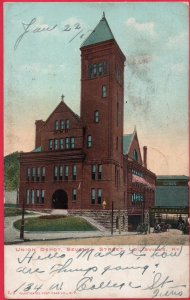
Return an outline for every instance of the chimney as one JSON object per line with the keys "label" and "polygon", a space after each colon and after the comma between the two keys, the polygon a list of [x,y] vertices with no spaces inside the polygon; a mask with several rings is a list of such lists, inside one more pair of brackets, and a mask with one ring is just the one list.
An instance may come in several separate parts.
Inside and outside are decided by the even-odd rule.
{"label": "chimney", "polygon": [[36,129],[35,144],[35,148],[37,148],[41,146],[41,134],[40,130],[42,127],[44,123],[44,121],[42,120],[36,120],[35,125],[36,125]]}
{"label": "chimney", "polygon": [[147,167],[147,146],[144,146],[143,149],[143,163],[144,167],[148,168]]}

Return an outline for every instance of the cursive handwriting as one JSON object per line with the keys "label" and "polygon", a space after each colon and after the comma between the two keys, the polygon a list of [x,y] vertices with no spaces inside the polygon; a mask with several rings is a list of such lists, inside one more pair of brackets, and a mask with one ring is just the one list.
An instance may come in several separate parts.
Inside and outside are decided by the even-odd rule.
{"label": "cursive handwriting", "polygon": [[125,285],[125,283],[112,283],[112,281],[110,280],[106,282],[102,281],[101,283],[97,283],[97,281],[94,285],[92,282],[93,282],[93,277],[85,277],[81,279],[80,279],[77,284],[76,287],[75,292],[79,291],[78,292],[90,290],[94,290],[110,288],[116,288],[121,290]]}
{"label": "cursive handwriting", "polygon": [[50,260],[64,258],[65,256],[65,254],[58,254],[58,252],[52,253],[51,252],[48,254],[44,256],[38,255],[37,254],[34,250],[34,252],[29,250],[24,256],[25,257],[18,258],[18,261],[21,265],[24,262],[30,264],[30,262],[37,261],[48,260],[48,259]]}
{"label": "cursive handwriting", "polygon": [[97,272],[98,268],[97,266],[94,266],[86,268],[71,268],[71,266],[73,262],[73,258],[69,258],[65,263],[66,264],[56,264],[53,266],[52,266],[50,270],[50,274],[55,273],[63,273],[61,272],[69,273],[80,272],[84,273],[83,276],[85,276],[90,272]]}
{"label": "cursive handwriting", "polygon": [[30,32],[31,33],[37,33],[47,31],[53,31],[57,26],[57,24],[51,27],[47,26],[48,25],[42,26],[41,26],[33,28],[32,25],[36,24],[37,18],[33,18],[29,23],[26,23],[22,22],[22,25],[24,30],[21,34],[17,39],[14,46],[14,49],[15,51],[24,37],[25,36]]}
{"label": "cursive handwriting", "polygon": [[173,280],[169,280],[170,276],[166,276],[163,280],[163,276],[162,273],[159,272],[154,275],[152,284],[150,285],[146,288],[143,290],[149,290],[147,289],[152,290],[160,287],[162,288],[166,285],[173,282]]}
{"label": "cursive handwriting", "polygon": [[174,251],[175,250],[169,251],[169,252],[165,250],[165,246],[159,245],[155,248],[155,249],[151,256],[152,258],[157,257],[165,258],[170,257],[179,257],[181,255],[183,246],[178,246],[176,250]]}
{"label": "cursive handwriting", "polygon": [[[46,25],[48,24],[41,25],[37,25],[37,18],[33,18],[30,22],[26,23],[27,22],[22,22],[23,31],[18,37],[14,45],[14,50],[16,50],[20,44],[24,37],[28,36],[28,34],[33,34],[45,32],[50,32],[54,31],[58,29],[58,24],[56,24],[52,26]],[[69,32],[73,30],[80,30],[79,32],[72,37],[69,41],[69,43],[75,39],[79,34],[81,39],[84,35],[83,30],[81,27],[80,23],[77,23],[72,26],[68,24],[65,25],[64,28],[60,29],[60,32]]]}

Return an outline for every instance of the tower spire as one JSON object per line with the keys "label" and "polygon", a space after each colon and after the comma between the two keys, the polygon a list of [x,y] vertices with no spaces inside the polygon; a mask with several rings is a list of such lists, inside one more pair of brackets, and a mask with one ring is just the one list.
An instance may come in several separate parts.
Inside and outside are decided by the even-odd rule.
{"label": "tower spire", "polygon": [[105,12],[103,11],[102,19],[105,19]]}

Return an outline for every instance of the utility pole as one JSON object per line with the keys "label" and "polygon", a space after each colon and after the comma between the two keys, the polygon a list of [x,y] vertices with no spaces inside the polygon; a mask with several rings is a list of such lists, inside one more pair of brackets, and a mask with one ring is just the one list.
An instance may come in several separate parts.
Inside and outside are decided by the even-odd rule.
{"label": "utility pole", "polygon": [[25,207],[25,200],[23,200],[22,212],[22,216],[20,230],[20,239],[24,239],[24,221]]}

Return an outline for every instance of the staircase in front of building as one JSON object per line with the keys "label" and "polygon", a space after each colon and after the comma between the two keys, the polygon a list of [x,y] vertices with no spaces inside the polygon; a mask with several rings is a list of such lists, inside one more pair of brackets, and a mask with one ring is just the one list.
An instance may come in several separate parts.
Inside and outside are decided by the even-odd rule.
{"label": "staircase in front of building", "polygon": [[[68,214],[70,215],[83,217],[85,219],[89,222],[94,226],[96,227],[101,231],[106,231],[111,229],[111,210],[68,210]],[[121,209],[121,216],[124,215],[125,215],[125,220],[123,223],[121,220],[121,230],[128,230],[128,218],[126,209],[125,211],[123,211]],[[113,225],[114,231],[117,227],[116,225],[117,221],[118,215],[118,210],[114,210],[113,213]]]}

